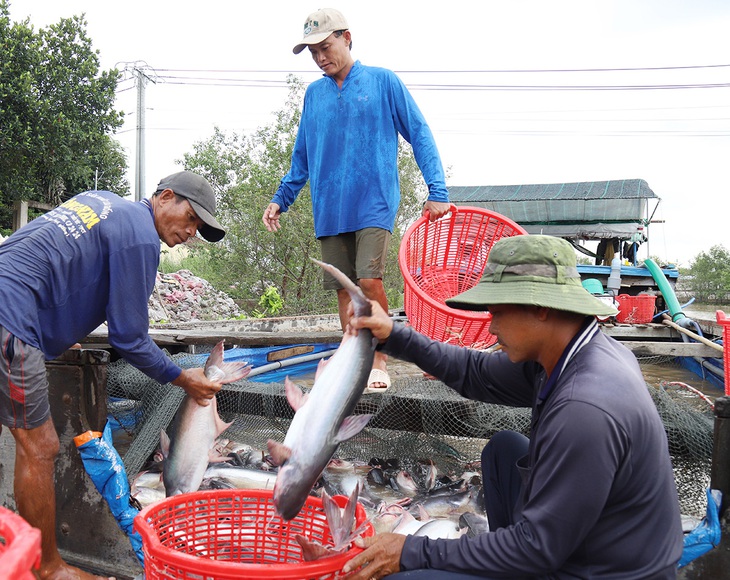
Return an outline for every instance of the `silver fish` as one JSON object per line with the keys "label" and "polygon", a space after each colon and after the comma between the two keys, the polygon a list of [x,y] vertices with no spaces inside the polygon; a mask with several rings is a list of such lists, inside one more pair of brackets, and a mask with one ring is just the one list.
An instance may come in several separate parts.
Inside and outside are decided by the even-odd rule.
{"label": "silver fish", "polygon": [[216,463],[208,466],[204,473],[204,478],[217,478],[225,480],[231,483],[233,487],[240,489],[272,489],[274,485],[277,475],[275,472],[265,471],[230,465],[223,463]]}
{"label": "silver fish", "polygon": [[[298,514],[313,486],[341,442],[351,438],[364,428],[372,415],[351,415],[364,390],[373,362],[375,348],[377,341],[369,330],[363,328],[356,336],[346,337],[326,364],[319,367],[311,392],[307,395],[297,386],[287,378],[285,382],[286,396],[295,413],[283,443],[269,440],[268,449],[275,463],[280,466],[273,497],[277,513],[285,520],[290,520]],[[313,260],[338,280],[348,292],[352,301],[355,316],[368,316],[371,312],[371,306],[359,287],[332,265]]]}
{"label": "silver fish", "polygon": [[[167,496],[198,491],[210,459],[210,453],[216,438],[232,424],[221,421],[217,411],[217,401],[214,396],[209,405],[203,407],[187,394],[181,404],[173,425],[172,436],[168,437],[164,430],[161,433],[161,447],[164,458],[163,479]],[[220,341],[213,349],[205,364],[205,375],[211,380],[222,383],[233,382],[245,377],[252,369],[243,362],[223,363],[223,341]]]}
{"label": "silver fish", "polygon": [[412,535],[419,536],[428,537],[432,539],[456,539],[467,533],[467,529],[461,528],[450,519],[437,518],[426,521]]}

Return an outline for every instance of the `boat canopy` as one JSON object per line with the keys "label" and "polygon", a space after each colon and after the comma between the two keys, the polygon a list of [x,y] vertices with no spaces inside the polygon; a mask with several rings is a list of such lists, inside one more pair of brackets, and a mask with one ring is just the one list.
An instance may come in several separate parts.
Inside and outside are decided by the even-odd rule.
{"label": "boat canopy", "polygon": [[482,207],[508,217],[526,229],[531,234],[547,234],[575,240],[595,240],[608,239],[631,240],[646,235],[648,226],[660,200],[643,179],[567,183],[488,186],[448,186],[450,198],[455,205]]}

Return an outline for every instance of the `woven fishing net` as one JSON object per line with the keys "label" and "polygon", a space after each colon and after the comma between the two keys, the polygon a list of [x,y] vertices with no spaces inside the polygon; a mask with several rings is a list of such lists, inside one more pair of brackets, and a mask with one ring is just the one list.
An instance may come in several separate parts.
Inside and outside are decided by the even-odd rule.
{"label": "woven fishing net", "polygon": [[[395,379],[392,387],[384,393],[363,395],[355,412],[373,414],[367,427],[358,435],[340,445],[336,456],[343,459],[368,461],[372,458],[397,458],[405,468],[423,459],[433,460],[441,473],[458,474],[479,460],[483,446],[494,433],[507,429],[529,434],[530,410],[489,404],[464,399],[439,381],[426,379],[420,375]],[[713,418],[712,404],[682,383],[663,383],[657,386],[647,385],[666,429],[683,515],[704,516],[712,450]],[[170,424],[183,397],[182,390],[171,385],[161,385],[121,360],[109,365],[107,382],[110,412],[129,435],[129,447],[122,454],[129,477],[140,471],[159,446],[160,432]],[[265,451],[267,439],[283,441],[293,414],[280,383],[262,383],[243,380],[226,386],[217,396],[219,413],[224,421],[233,423],[223,435],[227,438]],[[179,354],[171,356],[183,369],[200,365],[200,356]]]}

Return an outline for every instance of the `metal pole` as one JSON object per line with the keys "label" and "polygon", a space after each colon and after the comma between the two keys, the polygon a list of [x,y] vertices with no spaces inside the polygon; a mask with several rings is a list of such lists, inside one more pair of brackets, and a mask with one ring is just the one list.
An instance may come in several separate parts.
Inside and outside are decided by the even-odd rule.
{"label": "metal pole", "polygon": [[134,69],[137,75],[137,118],[136,141],[135,191],[135,201],[141,201],[144,196],[145,185],[144,181],[145,169],[144,131],[145,125],[145,84],[147,78],[139,67]]}

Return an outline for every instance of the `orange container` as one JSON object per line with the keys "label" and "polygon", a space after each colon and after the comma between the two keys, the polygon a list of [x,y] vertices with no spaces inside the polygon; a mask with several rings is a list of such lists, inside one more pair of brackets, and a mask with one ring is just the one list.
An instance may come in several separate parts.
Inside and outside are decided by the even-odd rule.
{"label": "orange container", "polygon": [[489,333],[490,313],[454,309],[447,306],[445,300],[469,289],[477,284],[481,278],[492,246],[498,239],[527,233],[522,227],[503,215],[480,208],[465,206],[451,206],[451,215],[430,223],[424,215],[408,228],[399,248],[399,264],[404,280],[404,308],[410,324],[418,331],[437,341],[475,348],[486,348],[496,342],[496,337]]}
{"label": "orange container", "polygon": [[15,580],[35,580],[36,577],[31,570],[39,570],[41,555],[41,534],[39,530],[30,526],[20,515],[0,506],[0,575],[4,578]]}
{"label": "orange container", "polygon": [[616,298],[618,302],[618,307],[619,311],[616,317],[616,321],[622,323],[636,324],[643,323],[650,323],[655,313],[655,306],[656,296],[645,294],[633,296],[626,294],[619,294]]}
{"label": "orange container", "polygon": [[[170,497],[145,507],[135,518],[134,527],[142,537],[146,580],[201,580],[232,580],[261,578],[276,579],[328,579],[341,577],[340,571],[346,562],[363,550],[353,547],[343,554],[305,563],[295,536],[301,535],[324,546],[333,544],[320,498],[309,497],[297,517],[287,522],[275,514],[272,490],[227,489],[201,491]],[[359,503],[356,510],[356,526],[365,525],[364,537],[374,533],[363,508]],[[344,496],[334,496],[337,505],[344,506],[347,500]]]}
{"label": "orange container", "polygon": [[723,311],[718,310],[716,313],[716,319],[723,329],[723,360],[724,370],[725,392],[725,396],[730,396],[730,320]]}

